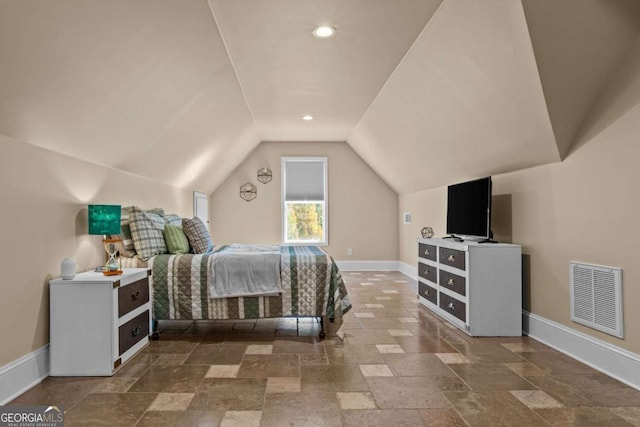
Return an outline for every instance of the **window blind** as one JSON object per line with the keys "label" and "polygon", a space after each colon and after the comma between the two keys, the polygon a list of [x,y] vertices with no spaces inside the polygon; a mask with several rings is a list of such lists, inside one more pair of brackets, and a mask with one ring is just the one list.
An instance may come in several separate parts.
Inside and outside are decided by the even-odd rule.
{"label": "window blind", "polygon": [[319,160],[285,160],[285,201],[325,201],[324,186],[324,162]]}

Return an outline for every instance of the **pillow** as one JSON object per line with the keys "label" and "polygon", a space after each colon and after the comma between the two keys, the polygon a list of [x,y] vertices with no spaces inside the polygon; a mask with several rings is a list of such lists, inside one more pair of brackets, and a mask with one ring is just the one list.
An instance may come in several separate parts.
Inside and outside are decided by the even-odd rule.
{"label": "pillow", "polygon": [[[154,208],[146,211],[146,212],[162,216],[164,215],[164,209],[162,208]],[[132,208],[136,208],[134,205]]]}
{"label": "pillow", "polygon": [[182,219],[179,215],[173,214],[163,214],[163,217],[166,223],[169,224],[176,226],[182,227]]}
{"label": "pillow", "polygon": [[[135,258],[136,252],[131,234],[130,225],[131,220],[130,215],[133,206],[128,207],[122,207],[121,218],[121,232],[117,235],[111,235],[110,238],[116,238],[121,240],[122,244],[120,251],[120,255],[127,258]],[[164,215],[164,210],[161,208],[156,208],[146,211],[147,212],[160,215]]]}
{"label": "pillow", "polygon": [[169,253],[174,254],[184,254],[189,252],[189,242],[186,235],[181,227],[169,224],[166,224],[163,231],[164,238],[168,249]]}
{"label": "pillow", "polygon": [[126,220],[121,222],[121,234],[114,236],[110,236],[113,238],[117,238],[121,240],[122,244],[120,252],[121,256],[130,258],[136,255],[136,253],[131,233],[130,225],[130,221]]}
{"label": "pillow", "polygon": [[136,207],[131,207],[130,224],[131,234],[135,249],[140,258],[145,261],[155,255],[167,252],[167,248],[164,240],[163,231],[165,224],[163,217],[157,214],[143,211]]}
{"label": "pillow", "polygon": [[[128,221],[130,220],[130,216],[131,212],[134,208],[139,210],[141,209],[135,206],[129,206],[127,207],[122,207],[121,218],[122,222]],[[158,215],[164,215],[164,209],[162,208],[154,208],[152,209],[146,210],[146,212]]]}
{"label": "pillow", "polygon": [[188,219],[186,218],[182,220],[183,229],[191,246],[194,250],[194,253],[206,253],[212,251],[213,247],[213,243],[206,227],[202,221],[197,216],[192,219]]}

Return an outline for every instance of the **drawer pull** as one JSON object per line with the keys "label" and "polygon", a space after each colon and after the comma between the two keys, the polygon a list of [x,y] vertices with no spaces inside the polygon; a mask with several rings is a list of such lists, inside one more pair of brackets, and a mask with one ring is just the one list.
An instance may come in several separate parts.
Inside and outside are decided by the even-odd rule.
{"label": "drawer pull", "polygon": [[132,301],[135,301],[139,299],[141,295],[141,294],[140,290],[135,291],[137,292],[131,294]]}
{"label": "drawer pull", "polygon": [[453,278],[449,278],[447,284],[450,286],[454,286],[455,284],[455,282]]}
{"label": "drawer pull", "polygon": [[455,308],[454,304],[451,301],[448,305],[448,308],[452,310],[456,309]]}
{"label": "drawer pull", "polygon": [[447,258],[448,261],[451,262],[455,262],[455,258],[453,254],[450,254]]}
{"label": "drawer pull", "polygon": [[428,268],[424,270],[424,274],[427,275],[429,274],[429,269]]}
{"label": "drawer pull", "polygon": [[428,248],[426,250],[425,248],[424,254],[425,256],[429,256],[430,254],[430,252]]}
{"label": "drawer pull", "polygon": [[132,330],[131,333],[132,337],[136,337],[140,334],[141,328],[142,327],[138,326]]}
{"label": "drawer pull", "polygon": [[425,290],[424,294],[425,296],[429,296],[430,294],[429,290]]}

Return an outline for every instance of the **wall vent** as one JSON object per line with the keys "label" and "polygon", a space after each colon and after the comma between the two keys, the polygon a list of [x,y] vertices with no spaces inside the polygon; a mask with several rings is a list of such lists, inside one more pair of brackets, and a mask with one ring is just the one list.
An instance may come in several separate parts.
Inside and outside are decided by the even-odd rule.
{"label": "wall vent", "polygon": [[622,278],[622,272],[620,268],[592,265],[570,261],[571,320],[573,321],[623,339]]}

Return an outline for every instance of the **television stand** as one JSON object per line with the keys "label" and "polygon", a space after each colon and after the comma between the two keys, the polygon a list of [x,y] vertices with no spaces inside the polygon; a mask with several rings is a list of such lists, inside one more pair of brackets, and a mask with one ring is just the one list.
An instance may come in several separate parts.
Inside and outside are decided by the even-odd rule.
{"label": "television stand", "polygon": [[522,336],[522,246],[502,243],[496,244],[480,244],[476,241],[455,242],[450,239],[426,239],[418,238],[417,266],[418,294],[420,304],[470,336],[517,336]]}
{"label": "television stand", "polygon": [[495,244],[499,243],[499,242],[492,239],[485,239],[477,242],[480,244],[485,243],[490,243]]}
{"label": "television stand", "polygon": [[465,241],[461,238],[457,236],[453,235],[449,235],[442,238],[443,239],[451,239],[457,242],[463,242]]}

